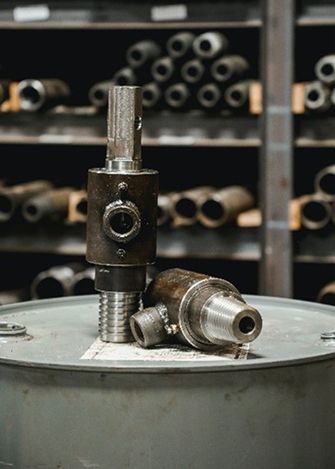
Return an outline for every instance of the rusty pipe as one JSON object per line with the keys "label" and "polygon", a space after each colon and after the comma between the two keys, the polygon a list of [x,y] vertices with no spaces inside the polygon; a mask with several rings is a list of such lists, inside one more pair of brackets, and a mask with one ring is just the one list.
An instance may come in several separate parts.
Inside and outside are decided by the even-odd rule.
{"label": "rusty pipe", "polygon": [[172,193],[171,196],[171,207],[170,211],[174,226],[187,226],[195,224],[197,222],[198,212],[198,202],[201,197],[208,196],[212,193],[214,189],[209,186],[202,186],[180,192]]}
{"label": "rusty pipe", "polygon": [[73,263],[65,265],[60,265],[52,267],[39,273],[34,279],[31,286],[31,295],[33,299],[37,299],[57,297],[67,296],[71,295],[73,278],[76,273],[84,269],[81,264]]}
{"label": "rusty pipe", "polygon": [[136,341],[143,347],[149,347],[166,342],[171,338],[177,341],[202,350],[211,350],[223,347],[228,344],[239,344],[248,343],[256,339],[262,330],[262,317],[256,309],[246,303],[237,289],[227,281],[202,274],[179,269],[170,269],[159,274],[148,287],[144,300],[145,309],[131,316],[131,329]]}
{"label": "rusty pipe", "polygon": [[328,225],[331,220],[332,216],[332,209],[329,198],[326,197],[321,194],[316,193],[308,195],[302,196],[299,200],[300,206],[301,224],[306,228],[312,230],[316,230],[321,229]]}
{"label": "rusty pipe", "polygon": [[254,206],[255,202],[253,195],[245,188],[241,186],[230,186],[203,196],[199,200],[198,205],[199,209],[198,214],[198,218],[199,222],[208,228],[216,228],[235,220],[239,214],[250,209]]}
{"label": "rusty pipe", "polygon": [[68,216],[68,221],[71,223],[85,223],[87,219],[87,191],[83,190],[77,190],[70,193],[69,197]]}
{"label": "rusty pipe", "polygon": [[319,292],[317,297],[317,301],[321,303],[329,304],[335,306],[335,281],[334,281],[325,285]]}
{"label": "rusty pipe", "polygon": [[17,185],[0,187],[0,222],[6,222],[13,218],[16,215],[19,208],[26,200],[38,195],[51,189],[52,187],[51,183],[47,181],[41,180],[36,180],[38,181],[29,182]]}
{"label": "rusty pipe", "polygon": [[247,61],[244,57],[237,55],[227,55],[215,60],[210,69],[212,77],[219,82],[226,82],[231,80],[240,78],[249,68],[249,65]]}
{"label": "rusty pipe", "polygon": [[69,197],[73,189],[69,187],[62,188],[55,189],[44,192],[25,201],[22,207],[22,214],[24,219],[30,223],[36,223],[44,219],[56,220],[65,219],[68,213]]}
{"label": "rusty pipe", "polygon": [[228,41],[225,35],[219,32],[206,32],[199,35],[194,39],[193,46],[193,50],[196,56],[205,59],[212,59],[216,57],[227,49],[228,45]]}
{"label": "rusty pipe", "polygon": [[335,197],[335,165],[331,165],[324,168],[316,174],[315,181],[315,188],[316,192],[320,192],[326,196]]}

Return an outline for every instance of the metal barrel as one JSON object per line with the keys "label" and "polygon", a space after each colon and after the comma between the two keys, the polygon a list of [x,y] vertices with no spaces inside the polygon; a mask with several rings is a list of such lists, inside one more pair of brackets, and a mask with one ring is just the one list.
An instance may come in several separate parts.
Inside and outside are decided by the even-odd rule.
{"label": "metal barrel", "polygon": [[180,192],[171,193],[171,202],[172,202],[170,211],[174,226],[183,226],[192,225],[197,222],[198,210],[198,201],[201,197],[209,195],[214,189],[209,186],[202,186]]}
{"label": "metal barrel", "polygon": [[72,468],[94,466],[102,468],[170,468],[281,469],[285,468],[324,469],[335,467],[334,437],[335,389],[334,324],[334,307],[282,298],[244,296],[245,301],[260,312],[264,319],[264,328],[256,341],[241,346],[235,344],[223,349],[204,352],[180,345],[142,349],[136,344],[104,344],[96,338],[96,316],[94,312],[98,306],[98,296],[92,295],[88,297],[69,297],[5,307],[0,311],[0,449],[2,462],[15,468]]}
{"label": "metal barrel", "polygon": [[189,99],[191,94],[189,89],[185,83],[180,82],[172,85],[168,87],[165,91],[164,96],[166,102],[171,108],[179,109],[187,105]]}
{"label": "metal barrel", "polygon": [[335,281],[329,283],[322,287],[318,294],[317,299],[318,302],[335,306]]}
{"label": "metal barrel", "polygon": [[144,40],[138,42],[134,44],[127,50],[126,55],[127,61],[130,66],[134,68],[138,68],[143,66],[153,61],[158,58],[161,53],[161,49],[159,45],[155,42],[150,40]]}
{"label": "metal barrel", "polygon": [[224,56],[214,61],[210,69],[211,74],[214,79],[219,82],[226,82],[234,79],[238,79],[249,69],[249,65],[246,59],[239,55],[227,55],[229,56]]}
{"label": "metal barrel", "polygon": [[249,102],[249,98],[250,86],[252,82],[251,80],[244,80],[246,81],[241,81],[230,86],[226,90],[224,94],[224,99],[228,106],[235,109],[239,109],[246,106]]}
{"label": "metal barrel", "polygon": [[106,80],[108,81],[104,81],[94,84],[89,90],[88,96],[91,103],[96,106],[100,107],[104,107],[107,106],[108,98],[108,92],[110,88],[116,84],[111,80]]}
{"label": "metal barrel", "polygon": [[31,286],[31,298],[36,299],[52,298],[72,295],[72,286],[74,275],[78,272],[83,270],[83,265],[75,263],[71,263],[69,264],[55,266],[39,273],[34,279]]}
{"label": "metal barrel", "polygon": [[84,295],[97,293],[96,292],[94,284],[95,280],[95,271],[94,267],[90,267],[77,273],[73,276],[71,287],[71,294],[76,295]]}
{"label": "metal barrel", "polygon": [[162,95],[162,92],[160,86],[155,82],[150,82],[142,86],[142,103],[144,108],[149,109],[153,108],[158,104],[161,99]]}
{"label": "metal barrel", "polygon": [[18,91],[20,103],[20,106],[22,110],[34,112],[47,107],[62,103],[70,96],[70,88],[64,81],[57,79],[27,79],[22,81],[18,85]]}
{"label": "metal barrel", "polygon": [[216,83],[207,83],[200,88],[197,93],[197,100],[201,106],[207,109],[211,109],[216,107],[220,102],[222,95],[221,91],[219,87]]}
{"label": "metal barrel", "polygon": [[8,80],[0,80],[0,104],[1,104],[9,98],[9,89],[10,81]]}
{"label": "metal barrel", "polygon": [[166,47],[168,53],[171,58],[175,59],[179,59],[185,57],[190,51],[191,53],[193,43],[195,36],[192,32],[182,31],[170,37],[167,42]]}
{"label": "metal barrel", "polygon": [[13,218],[17,213],[20,206],[28,199],[32,197],[47,191],[51,189],[52,185],[50,182],[42,180],[38,180],[30,182],[12,186],[6,186],[0,187],[0,222],[6,222]]}
{"label": "metal barrel", "polygon": [[165,194],[159,194],[158,198],[157,217],[157,226],[159,227],[165,225],[169,223],[171,219],[171,211],[173,202],[172,201],[172,195],[169,193]]}
{"label": "metal barrel", "polygon": [[29,299],[29,291],[26,289],[14,289],[16,290],[12,290],[0,291],[0,306],[3,306],[8,304],[19,303],[17,302],[25,301]]}
{"label": "metal barrel", "polygon": [[151,67],[151,74],[154,80],[160,83],[164,83],[169,81],[175,73],[175,65],[172,59],[168,56],[163,56],[165,57],[161,57],[154,61]]}
{"label": "metal barrel", "polygon": [[315,181],[315,188],[316,192],[322,193],[326,196],[335,197],[335,165],[331,165],[324,168],[316,174]]}
{"label": "metal barrel", "polygon": [[186,82],[191,84],[200,82],[204,76],[205,74],[206,69],[203,63],[200,59],[196,58],[186,62],[182,67],[181,70],[181,75],[182,77]]}
{"label": "metal barrel", "polygon": [[64,187],[47,191],[39,195],[33,197],[25,201],[22,207],[22,215],[25,220],[31,223],[36,223],[44,219],[49,219],[58,220],[66,218],[68,211],[70,193],[74,190],[69,187]]}
{"label": "metal barrel", "polygon": [[322,229],[330,223],[332,216],[332,210],[329,198],[327,198],[321,194],[316,193],[313,194],[302,196],[299,200],[300,205],[301,223],[304,227],[311,230],[315,230]]}
{"label": "metal barrel", "polygon": [[228,41],[225,35],[219,32],[206,32],[199,35],[194,39],[193,46],[193,50],[196,56],[205,59],[212,59],[216,57],[227,49],[228,45]]}
{"label": "metal barrel", "polygon": [[328,85],[330,85],[335,84],[335,54],[330,54],[332,55],[327,55],[323,57],[316,62],[315,69],[315,73],[318,79],[324,83]]}
{"label": "metal barrel", "polygon": [[216,228],[235,220],[239,214],[252,208],[255,204],[254,198],[250,191],[241,186],[230,186],[203,196],[199,198],[198,205],[199,209],[198,214],[198,218],[199,222],[208,228]]}
{"label": "metal barrel", "polygon": [[329,109],[331,105],[331,92],[329,88],[319,81],[314,81],[305,84],[304,89],[304,101],[306,109],[313,111],[317,111],[320,112],[325,111]]}
{"label": "metal barrel", "polygon": [[135,85],[137,81],[137,78],[135,73],[132,68],[128,67],[123,67],[114,74],[112,82],[113,81],[114,82],[116,86],[126,86]]}
{"label": "metal barrel", "polygon": [[87,201],[87,190],[77,190],[70,193],[69,197],[68,218],[69,223],[85,223],[87,219],[88,204]]}

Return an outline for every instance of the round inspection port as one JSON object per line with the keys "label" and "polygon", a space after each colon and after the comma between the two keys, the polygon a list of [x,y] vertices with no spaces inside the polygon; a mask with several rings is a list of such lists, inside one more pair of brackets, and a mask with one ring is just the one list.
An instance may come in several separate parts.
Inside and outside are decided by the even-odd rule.
{"label": "round inspection port", "polygon": [[13,336],[22,335],[26,333],[26,327],[22,325],[16,323],[6,322],[1,322],[0,320],[0,337],[3,336]]}
{"label": "round inspection port", "polygon": [[139,233],[141,226],[141,220],[139,211],[136,205],[129,201],[118,201],[111,204],[106,208],[103,219],[103,227],[106,235],[115,241],[122,243],[128,242],[135,238]]}
{"label": "round inspection port", "polygon": [[244,334],[249,334],[253,332],[255,328],[255,323],[254,319],[249,316],[246,316],[242,318],[239,323],[239,330]]}

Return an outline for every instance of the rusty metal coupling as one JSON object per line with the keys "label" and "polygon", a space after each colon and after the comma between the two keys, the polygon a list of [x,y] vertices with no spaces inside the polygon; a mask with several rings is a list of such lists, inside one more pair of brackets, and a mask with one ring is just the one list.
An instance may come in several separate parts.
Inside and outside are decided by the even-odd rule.
{"label": "rusty metal coupling", "polygon": [[145,309],[133,315],[130,320],[131,330],[136,341],[143,347],[150,347],[167,341],[172,337],[178,341],[202,350],[210,350],[222,347],[230,343],[244,344],[256,339],[262,330],[262,317],[256,309],[246,303],[237,289],[226,280],[180,269],[170,269],[159,274],[150,284],[144,298]]}

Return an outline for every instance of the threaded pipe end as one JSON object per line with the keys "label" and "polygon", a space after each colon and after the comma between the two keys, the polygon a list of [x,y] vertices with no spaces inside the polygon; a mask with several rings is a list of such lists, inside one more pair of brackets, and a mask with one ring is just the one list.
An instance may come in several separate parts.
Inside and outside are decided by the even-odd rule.
{"label": "threaded pipe end", "polygon": [[137,292],[108,292],[104,291],[100,293],[99,312],[99,331],[100,339],[105,342],[122,343],[130,342],[134,340],[130,329],[129,318],[140,309],[141,301],[141,293]]}
{"label": "threaded pipe end", "polygon": [[210,342],[221,345],[227,342],[234,342],[245,343],[250,342],[256,339],[260,333],[262,328],[262,319],[258,311],[249,305],[239,300],[232,296],[225,296],[221,291],[211,296],[202,308],[200,323],[203,334]]}

